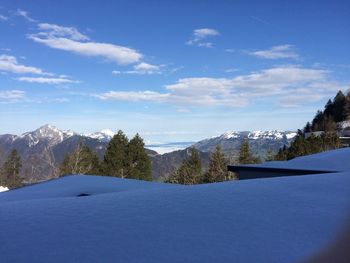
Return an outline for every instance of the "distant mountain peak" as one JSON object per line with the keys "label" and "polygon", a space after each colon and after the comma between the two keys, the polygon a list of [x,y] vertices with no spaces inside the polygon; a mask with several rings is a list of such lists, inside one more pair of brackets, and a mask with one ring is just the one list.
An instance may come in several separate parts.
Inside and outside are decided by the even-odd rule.
{"label": "distant mountain peak", "polygon": [[83,134],[83,136],[95,139],[99,139],[101,141],[109,141],[115,134],[112,130],[108,129],[105,129],[101,131],[88,134]]}
{"label": "distant mountain peak", "polygon": [[33,131],[22,134],[19,138],[24,138],[27,142],[27,144],[31,147],[36,145],[37,144],[42,140],[48,140],[50,143],[50,145],[55,145],[76,134],[73,131],[69,130],[61,130],[56,127],[56,126],[50,124],[46,124]]}
{"label": "distant mountain peak", "polygon": [[268,131],[261,131],[259,130],[255,131],[229,131],[217,136],[200,141],[193,145],[199,150],[205,152],[213,152],[218,144],[223,152],[229,156],[235,156],[238,154],[239,148],[243,140],[246,138],[248,139],[253,153],[258,155],[263,158],[269,150],[276,152],[285,145],[289,145],[294,138],[297,134],[296,132],[292,131],[280,131],[276,130]]}
{"label": "distant mountain peak", "polygon": [[212,139],[216,138],[225,139],[247,138],[251,140],[264,139],[281,139],[285,136],[289,139],[293,138],[296,136],[296,132],[290,131],[281,131],[275,130],[265,131],[258,130],[254,131],[228,131],[220,135],[210,138]]}

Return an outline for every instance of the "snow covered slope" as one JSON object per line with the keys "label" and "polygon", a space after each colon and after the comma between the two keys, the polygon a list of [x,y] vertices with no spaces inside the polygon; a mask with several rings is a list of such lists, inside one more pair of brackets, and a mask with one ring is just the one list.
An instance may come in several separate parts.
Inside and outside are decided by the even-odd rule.
{"label": "snow covered slope", "polygon": [[347,218],[350,205],[350,172],[230,182],[192,186],[182,186],[96,176],[70,176],[23,188],[5,192],[0,194],[0,253],[2,262],[285,262],[298,262],[314,254],[333,240]]}

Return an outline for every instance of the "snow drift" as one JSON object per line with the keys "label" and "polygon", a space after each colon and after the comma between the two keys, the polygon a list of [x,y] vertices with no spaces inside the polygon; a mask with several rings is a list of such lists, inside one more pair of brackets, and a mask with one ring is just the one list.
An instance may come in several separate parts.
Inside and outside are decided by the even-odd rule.
{"label": "snow drift", "polygon": [[[337,173],[240,181],[190,186],[182,186],[96,176],[70,176],[23,188],[5,192],[0,194],[0,253],[2,262],[299,262],[316,253],[334,240],[348,218],[350,205],[350,170]],[[328,152],[329,158],[339,151]],[[303,157],[298,159],[301,166]]]}

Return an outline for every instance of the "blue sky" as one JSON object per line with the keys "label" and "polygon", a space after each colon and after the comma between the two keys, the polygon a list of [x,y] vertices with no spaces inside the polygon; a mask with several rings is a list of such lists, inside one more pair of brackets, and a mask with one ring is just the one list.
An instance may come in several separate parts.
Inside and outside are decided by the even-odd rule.
{"label": "blue sky", "polygon": [[346,90],[350,87],[350,15],[350,3],[346,1],[118,1],[0,1],[0,133],[20,133],[34,129],[46,123],[51,123],[62,129],[70,129],[80,132],[91,132],[108,128],[113,130],[122,129],[130,136],[138,132],[148,141],[157,142],[180,141],[194,141],[230,130],[294,130],[303,126],[339,89]]}

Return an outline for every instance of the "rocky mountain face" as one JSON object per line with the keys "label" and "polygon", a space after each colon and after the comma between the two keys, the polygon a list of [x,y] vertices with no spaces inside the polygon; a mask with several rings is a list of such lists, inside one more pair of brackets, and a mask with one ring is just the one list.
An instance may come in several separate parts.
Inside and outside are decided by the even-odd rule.
{"label": "rocky mountain face", "polygon": [[12,149],[16,149],[21,157],[22,167],[20,175],[24,177],[27,182],[36,182],[53,178],[57,176],[58,168],[65,155],[73,150],[79,142],[84,142],[102,157],[107,144],[107,142],[99,141],[99,140],[77,134],[71,131],[62,131],[51,125],[45,125],[34,131],[25,133],[19,136],[6,134],[7,135],[0,135],[0,162],[1,164]]}
{"label": "rocky mountain face", "polygon": [[[114,133],[110,130],[106,130],[90,134],[79,134],[69,130],[63,131],[51,125],[45,125],[34,131],[25,133],[21,135],[9,135],[11,134],[0,135],[0,163],[1,165],[12,149],[16,149],[21,157],[22,165],[21,174],[27,182],[37,182],[54,178],[58,176],[58,168],[66,154],[72,152],[78,143],[82,142],[88,146],[97,153],[100,159],[102,160],[109,141],[113,137]],[[238,154],[240,145],[244,138],[248,138],[252,151],[256,154],[263,157],[269,150],[276,151],[285,144],[289,144],[296,134],[293,132],[282,132],[272,131],[270,132],[229,132],[216,137],[200,141],[194,145],[199,150],[203,168],[207,167],[209,162],[210,154],[218,144],[221,145],[223,152],[234,161],[235,158]],[[172,152],[161,155],[154,151],[147,149],[147,152],[151,159],[152,165],[152,175],[154,179],[167,177],[189,154],[189,148]]]}

